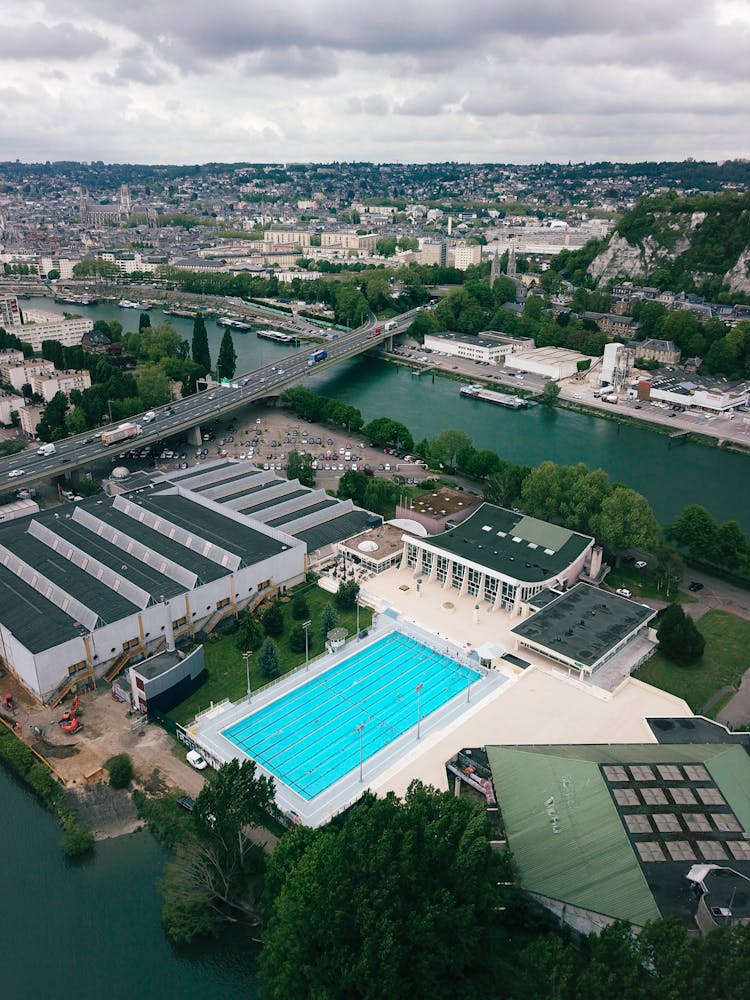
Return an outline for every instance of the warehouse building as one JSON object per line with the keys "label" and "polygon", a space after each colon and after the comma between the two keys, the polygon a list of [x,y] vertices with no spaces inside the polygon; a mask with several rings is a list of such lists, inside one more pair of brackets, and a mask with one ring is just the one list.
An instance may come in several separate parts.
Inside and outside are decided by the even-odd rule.
{"label": "warehouse building", "polygon": [[204,630],[266,593],[271,594],[304,580],[308,551],[330,546],[372,524],[375,516],[291,482],[275,480],[248,463],[223,462],[201,467],[146,485],[142,476],[132,479],[136,488],[106,499],[94,498],[76,503],[64,512],[43,512],[0,528],[0,655],[6,667],[40,700],[52,702],[68,689],[117,671],[127,661],[173,647],[174,640]]}

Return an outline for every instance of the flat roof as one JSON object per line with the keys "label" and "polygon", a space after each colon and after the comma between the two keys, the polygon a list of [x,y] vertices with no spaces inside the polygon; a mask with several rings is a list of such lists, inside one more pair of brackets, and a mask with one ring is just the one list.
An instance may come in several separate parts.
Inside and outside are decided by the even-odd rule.
{"label": "flat roof", "polygon": [[390,557],[403,550],[404,545],[403,536],[403,529],[397,528],[390,524],[385,523],[377,527],[370,528],[342,542],[342,547],[357,556],[377,562]]}
{"label": "flat roof", "polygon": [[481,503],[481,499],[457,490],[446,487],[441,487],[435,490],[422,493],[410,500],[408,510],[414,512],[424,514],[432,517],[439,518],[472,508]]}
{"label": "flat roof", "polygon": [[750,758],[744,748],[735,744],[687,744],[660,744],[552,746],[487,746],[487,753],[510,848],[515,855],[524,889],[639,925],[658,916],[674,915],[691,924],[695,907],[685,875],[695,862],[722,863],[750,876],[750,846],[746,837],[750,826]]}
{"label": "flat roof", "polygon": [[531,583],[545,581],[562,572],[576,560],[592,542],[592,538],[485,502],[479,509],[457,525],[440,534],[423,539],[412,539],[417,544],[426,544],[510,578]]}
{"label": "flat roof", "polygon": [[183,657],[179,656],[176,650],[171,651],[165,651],[150,657],[145,660],[133,665],[133,669],[147,680],[151,680],[167,672],[183,660]]}
{"label": "flat roof", "polygon": [[583,583],[578,583],[570,590],[551,601],[524,621],[513,627],[512,632],[519,637],[552,649],[558,654],[588,667],[593,667],[605,654],[653,616],[655,611],[636,602]]}
{"label": "flat roof", "polygon": [[482,335],[472,336],[458,333],[448,332],[443,333],[430,333],[425,335],[437,340],[443,340],[466,344],[465,345],[499,349],[504,345],[497,340]]}

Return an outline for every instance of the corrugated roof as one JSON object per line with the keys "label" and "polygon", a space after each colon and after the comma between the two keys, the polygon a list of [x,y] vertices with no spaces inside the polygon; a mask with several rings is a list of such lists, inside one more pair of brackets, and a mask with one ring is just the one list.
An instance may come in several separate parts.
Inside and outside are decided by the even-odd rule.
{"label": "corrugated roof", "polygon": [[525,889],[639,925],[660,915],[596,762],[554,752],[565,748],[512,748],[487,746],[487,752],[509,842]]}
{"label": "corrugated roof", "polygon": [[[750,829],[750,758],[742,744],[672,744],[537,746],[499,746],[486,748],[511,850],[516,859],[524,889],[639,925],[661,913],[600,768],[602,764],[676,764],[703,763],[745,831]],[[656,866],[660,877],[668,872],[666,866]]]}

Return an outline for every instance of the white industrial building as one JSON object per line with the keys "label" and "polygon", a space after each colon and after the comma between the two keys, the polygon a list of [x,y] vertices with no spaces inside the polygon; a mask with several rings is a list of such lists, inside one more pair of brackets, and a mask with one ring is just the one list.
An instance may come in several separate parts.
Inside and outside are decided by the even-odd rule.
{"label": "white industrial building", "polygon": [[183,635],[189,636],[238,611],[259,595],[292,586],[304,579],[309,553],[326,549],[382,519],[292,481],[280,480],[248,463],[225,461],[195,467],[152,482],[134,476],[135,490],[109,498],[90,498],[60,511],[36,514],[0,528],[0,655],[6,668],[41,701],[52,701],[68,688],[117,669],[129,659],[150,654]]}
{"label": "white industrial building", "polygon": [[469,359],[470,360],[496,364],[510,351],[506,344],[487,337],[466,335],[455,333],[424,334],[424,349],[441,354]]}
{"label": "white industrial building", "polygon": [[556,381],[571,377],[576,374],[578,363],[583,360],[591,360],[584,355],[576,351],[557,347],[543,347],[531,350],[517,352],[507,357],[505,365],[506,369],[513,370],[523,373],[535,374]]}

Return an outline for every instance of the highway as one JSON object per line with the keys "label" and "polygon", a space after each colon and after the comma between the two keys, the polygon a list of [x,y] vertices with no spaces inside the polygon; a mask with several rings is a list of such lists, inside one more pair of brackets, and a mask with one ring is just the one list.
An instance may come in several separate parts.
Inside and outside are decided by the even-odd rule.
{"label": "highway", "polygon": [[[415,309],[388,320],[389,330],[385,329],[386,321],[379,321],[373,316],[356,330],[320,345],[310,345],[289,355],[288,359],[235,377],[231,386],[217,386],[155,410],[156,418],[150,423],[143,423],[143,414],[127,417],[127,422],[139,423],[143,429],[140,435],[108,446],[100,441],[101,434],[125,421],[55,442],[56,452],[53,456],[40,456],[32,449],[0,461],[0,488],[21,489],[56,475],[62,475],[123,450],[128,450],[136,443],[141,446],[164,440],[239,409],[254,401],[276,395],[302,381],[307,373],[320,370],[355,356],[406,330],[419,310]],[[327,351],[327,358],[310,366],[307,361],[311,353],[319,348]]]}

